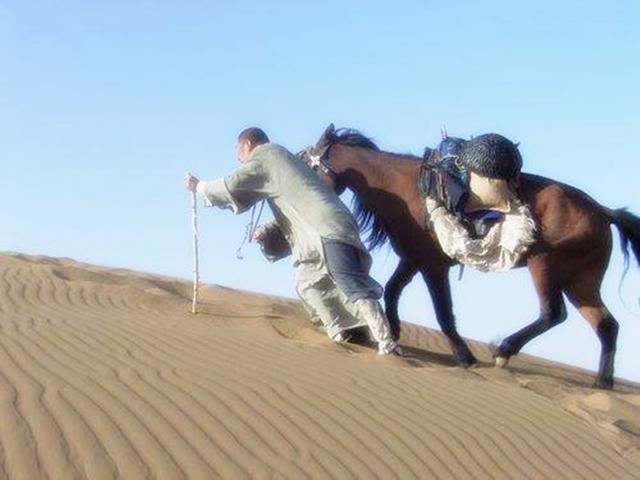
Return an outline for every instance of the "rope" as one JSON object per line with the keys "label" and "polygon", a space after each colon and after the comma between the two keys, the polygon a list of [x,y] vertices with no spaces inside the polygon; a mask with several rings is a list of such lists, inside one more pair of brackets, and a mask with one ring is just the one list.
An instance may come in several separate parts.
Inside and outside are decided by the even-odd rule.
{"label": "rope", "polygon": [[242,250],[245,244],[251,243],[253,235],[258,225],[263,211],[264,205],[264,200],[260,202],[260,206],[257,215],[256,214],[257,204],[252,207],[251,213],[251,217],[249,222],[245,228],[245,233],[243,238],[236,252],[236,258],[240,260],[244,259],[242,254]]}

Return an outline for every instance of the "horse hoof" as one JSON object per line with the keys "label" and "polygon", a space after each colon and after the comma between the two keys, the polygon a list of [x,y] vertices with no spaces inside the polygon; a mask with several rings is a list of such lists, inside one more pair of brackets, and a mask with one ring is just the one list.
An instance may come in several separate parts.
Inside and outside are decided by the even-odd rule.
{"label": "horse hoof", "polygon": [[494,359],[496,367],[503,368],[508,364],[509,359],[507,357],[497,356]]}
{"label": "horse hoof", "polygon": [[612,390],[614,385],[614,384],[613,380],[601,380],[599,379],[594,383],[593,388],[597,389],[606,390]]}
{"label": "horse hoof", "polygon": [[466,369],[471,367],[477,364],[477,359],[472,355],[463,355],[459,356],[456,356],[455,359],[458,366],[458,367]]}

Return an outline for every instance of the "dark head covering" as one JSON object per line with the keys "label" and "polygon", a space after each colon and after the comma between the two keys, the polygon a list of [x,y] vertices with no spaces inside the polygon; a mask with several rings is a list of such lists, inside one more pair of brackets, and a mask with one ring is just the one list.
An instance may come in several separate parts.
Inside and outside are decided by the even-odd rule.
{"label": "dark head covering", "polygon": [[460,154],[460,160],[468,169],[486,177],[510,180],[517,178],[522,167],[522,157],[516,145],[508,139],[498,134],[492,133],[478,136],[466,142]]}

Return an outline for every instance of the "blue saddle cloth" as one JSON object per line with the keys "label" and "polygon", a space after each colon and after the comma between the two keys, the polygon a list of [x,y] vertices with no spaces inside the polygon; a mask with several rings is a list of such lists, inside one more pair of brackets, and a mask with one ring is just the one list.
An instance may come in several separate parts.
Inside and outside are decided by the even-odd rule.
{"label": "blue saddle cloth", "polygon": [[438,200],[449,210],[459,215],[464,212],[464,207],[469,197],[469,173],[458,161],[460,153],[467,141],[456,137],[445,137],[435,149],[425,149],[425,155],[419,178],[420,191],[426,196],[430,196]]}
{"label": "blue saddle cloth", "polygon": [[459,157],[464,147],[467,143],[467,141],[461,138],[455,137],[450,137],[446,136],[439,144],[434,151],[438,158],[433,157],[433,161],[442,161],[446,159],[451,158],[455,159]]}

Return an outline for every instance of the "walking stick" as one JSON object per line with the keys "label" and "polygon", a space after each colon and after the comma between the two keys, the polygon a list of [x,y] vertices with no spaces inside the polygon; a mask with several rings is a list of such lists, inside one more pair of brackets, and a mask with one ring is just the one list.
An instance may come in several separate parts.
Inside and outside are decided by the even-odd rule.
{"label": "walking stick", "polygon": [[[192,223],[193,249],[193,262],[194,266],[193,271],[193,283],[192,306],[192,314],[196,314],[197,299],[198,295],[199,273],[198,235],[197,208],[196,196],[196,192],[191,192],[191,201]],[[190,172],[187,172],[186,176],[190,176]]]}

